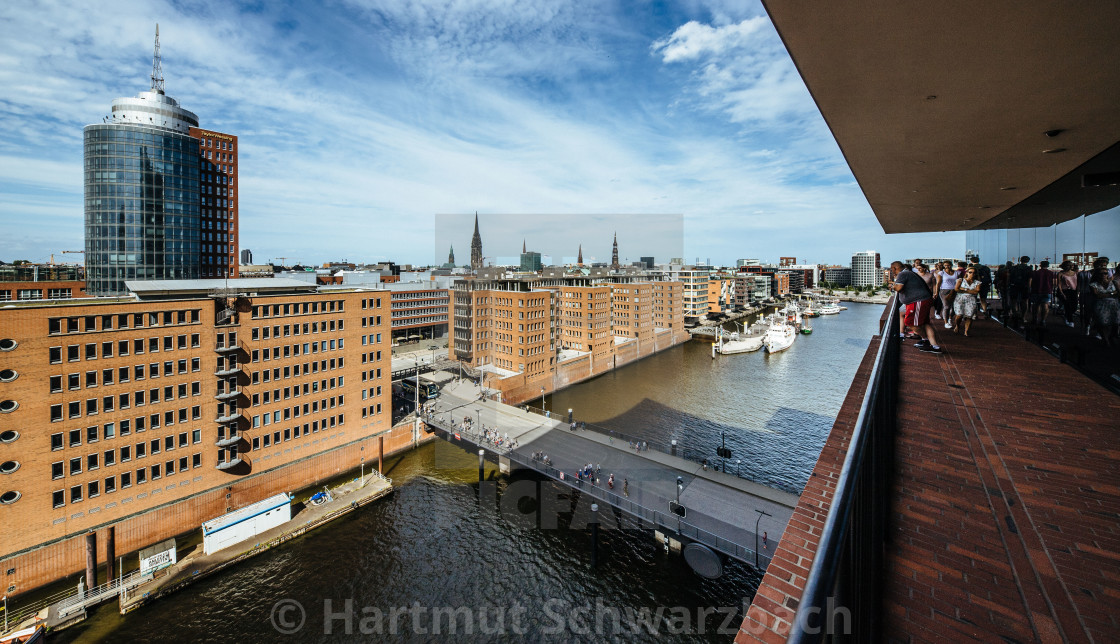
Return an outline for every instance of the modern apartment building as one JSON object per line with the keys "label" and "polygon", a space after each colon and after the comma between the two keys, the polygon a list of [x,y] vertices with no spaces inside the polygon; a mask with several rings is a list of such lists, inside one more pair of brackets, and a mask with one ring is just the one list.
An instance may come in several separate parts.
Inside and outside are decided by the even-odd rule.
{"label": "modern apartment building", "polygon": [[850,267],[834,266],[828,266],[824,268],[824,281],[835,286],[847,286],[851,285],[852,275],[852,271]]}
{"label": "modern apartment building", "polygon": [[856,287],[863,287],[881,284],[883,279],[880,255],[874,251],[864,251],[853,254],[851,262],[851,284]]}
{"label": "modern apartment building", "polygon": [[18,594],[84,568],[84,533],[115,528],[117,553],[128,552],[196,528],[205,520],[280,492],[294,491],[350,468],[375,453],[374,436],[391,430],[390,383],[390,296],[386,291],[320,287],[287,279],[255,280],[128,281],[129,296],[66,301],[16,302],[0,312],[0,523],[5,526],[0,555],[8,595]]}
{"label": "modern apartment building", "polygon": [[392,339],[394,343],[436,339],[447,336],[450,316],[450,291],[446,288],[441,288],[409,282],[396,282],[382,286],[390,291]]}
{"label": "modern apartment building", "polygon": [[708,296],[709,270],[682,269],[677,275],[683,286],[683,298],[684,316],[687,320],[694,321],[708,314]]}

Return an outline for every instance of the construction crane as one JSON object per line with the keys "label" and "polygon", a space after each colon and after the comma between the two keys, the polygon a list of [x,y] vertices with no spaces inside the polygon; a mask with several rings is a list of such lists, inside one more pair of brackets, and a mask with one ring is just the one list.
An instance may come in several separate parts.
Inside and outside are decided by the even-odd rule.
{"label": "construction crane", "polygon": [[[65,250],[60,252],[62,254],[83,254],[86,252],[83,250]],[[54,252],[50,256],[50,264],[53,265],[55,264],[54,259]]]}

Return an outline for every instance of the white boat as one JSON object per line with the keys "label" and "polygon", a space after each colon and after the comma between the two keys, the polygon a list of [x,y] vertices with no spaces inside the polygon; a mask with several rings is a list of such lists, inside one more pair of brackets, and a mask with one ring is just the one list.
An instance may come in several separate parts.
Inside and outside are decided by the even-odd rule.
{"label": "white boat", "polygon": [[763,345],[763,334],[753,334],[748,330],[744,333],[734,332],[730,334],[728,340],[724,340],[723,333],[719,333],[717,344],[713,345],[713,358],[716,354],[727,355],[752,352],[761,349]]}
{"label": "white boat", "polygon": [[820,314],[825,315],[834,315],[839,313],[842,309],[837,302],[826,302],[817,309]]}
{"label": "white boat", "polygon": [[782,320],[777,320],[770,327],[765,336],[763,341],[766,347],[768,353],[776,353],[789,348],[793,343],[797,336],[797,329],[794,325],[789,324]]}

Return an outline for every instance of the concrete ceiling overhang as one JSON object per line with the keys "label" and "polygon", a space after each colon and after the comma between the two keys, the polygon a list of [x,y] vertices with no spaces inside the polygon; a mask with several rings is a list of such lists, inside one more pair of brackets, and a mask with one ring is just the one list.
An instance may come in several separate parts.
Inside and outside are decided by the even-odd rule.
{"label": "concrete ceiling overhang", "polygon": [[1075,2],[1009,1],[859,2],[836,0],[763,0],[763,3],[883,229],[888,233],[1045,226],[1120,205],[1120,26],[1120,1],[1090,0]]}

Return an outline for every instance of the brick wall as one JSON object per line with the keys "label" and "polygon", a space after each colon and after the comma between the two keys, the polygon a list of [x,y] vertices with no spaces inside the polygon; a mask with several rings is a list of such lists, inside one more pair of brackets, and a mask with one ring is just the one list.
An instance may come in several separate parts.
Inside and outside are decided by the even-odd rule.
{"label": "brick wall", "polygon": [[879,343],[877,336],[867,350],[827,440],[777,548],[735,640],[737,644],[764,642],[772,643],[785,641],[799,605],[808,572],[818,545],[835,490],[836,480],[842,467]]}
{"label": "brick wall", "polygon": [[[115,529],[116,555],[120,557],[163,540],[199,528],[202,522],[281,492],[296,492],[359,467],[363,459],[368,470],[375,470],[379,448],[378,437],[372,436],[328,450],[281,467],[231,481],[229,485],[201,491],[191,496],[153,507],[114,522],[91,526],[90,530],[98,532],[98,563],[104,565],[107,529],[111,524]],[[4,588],[16,586],[9,596],[21,594],[70,575],[82,573],[85,568],[85,533],[54,541],[12,557],[0,560],[2,570],[14,569],[14,574],[3,577]],[[384,433],[386,457],[411,449],[412,425],[402,425]],[[422,430],[421,443],[433,440],[435,436]]]}

